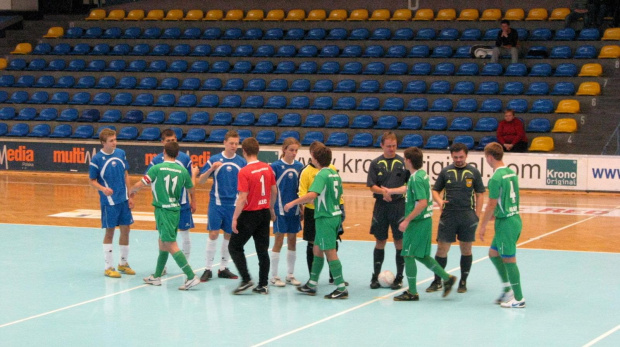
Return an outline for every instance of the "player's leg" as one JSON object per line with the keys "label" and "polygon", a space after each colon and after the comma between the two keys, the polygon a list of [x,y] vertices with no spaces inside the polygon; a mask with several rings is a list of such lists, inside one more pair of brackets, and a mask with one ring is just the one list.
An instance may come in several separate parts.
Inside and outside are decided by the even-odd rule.
{"label": "player's leg", "polygon": [[402,243],[403,233],[399,229],[400,224],[404,218],[405,212],[405,202],[403,200],[388,209],[390,216],[389,216],[395,249],[396,277],[390,289],[396,290],[402,288],[403,274],[405,265],[405,261],[402,255],[403,241]]}
{"label": "player's leg", "polygon": [[269,228],[271,215],[268,209],[256,211],[252,212],[255,216],[254,220],[257,225],[254,231],[253,236],[256,251],[259,264],[259,276],[258,285],[253,290],[253,292],[264,295],[268,294],[268,279],[270,264],[270,259],[268,250],[269,248]]}
{"label": "player's leg", "polygon": [[191,250],[190,229],[194,228],[193,217],[190,209],[182,209],[180,218],[178,235],[181,237],[181,248],[184,254],[189,261]]}
{"label": "player's leg", "polygon": [[271,278],[270,283],[278,287],[282,287],[286,285],[284,281],[282,281],[278,275],[278,268],[280,256],[281,249],[282,247],[286,229],[285,216],[279,216],[276,220],[273,227],[274,239],[274,243],[271,254],[270,258],[271,274]]}
{"label": "player's leg", "polygon": [[205,269],[201,277],[201,281],[205,282],[212,278],[212,268],[216,251],[217,241],[223,223],[222,214],[218,212],[221,207],[215,204],[215,202],[210,202],[208,212],[207,230],[209,234],[206,244]]}
{"label": "player's leg", "polygon": [[415,257],[411,256],[404,257],[405,261],[405,273],[407,277],[409,288],[406,292],[405,290],[401,295],[394,297],[394,301],[419,301],[419,295],[417,291],[416,280],[417,282],[417,267]]}
{"label": "player's leg", "polygon": [[229,247],[229,251],[231,258],[240,274],[241,278],[241,282],[237,288],[233,292],[233,294],[238,294],[252,287],[253,283],[247,267],[247,261],[244,252],[244,247],[253,234],[255,226],[255,222],[249,212],[243,211],[238,218],[237,223],[237,227],[238,233],[233,233],[230,238]]}
{"label": "player's leg", "polygon": [[239,277],[228,269],[228,264],[230,260],[230,254],[228,248],[232,232],[232,219],[234,212],[235,206],[227,206],[222,210],[223,216],[223,221],[222,228],[224,232],[221,248],[221,256],[220,267],[218,271],[218,278],[236,279]]}
{"label": "player's leg", "polygon": [[442,279],[444,288],[443,297],[447,296],[451,292],[452,286],[456,283],[457,279],[456,277],[448,274],[445,270],[434,258],[430,256],[432,231],[432,218],[427,218],[422,220],[414,221],[409,225],[408,230],[414,231],[412,244],[414,245],[411,254],[415,256],[417,260],[423,264]]}
{"label": "player's leg", "polygon": [[201,279],[195,275],[184,254],[179,248],[176,241],[171,242],[163,242],[165,247],[172,256],[176,263],[181,269],[187,277],[187,278],[183,285],[178,288],[180,290],[187,290],[199,284]]}
{"label": "player's leg", "polygon": [[[295,264],[296,260],[296,253],[297,233],[299,230],[296,232],[291,232],[287,233],[287,270],[286,283],[298,286],[302,284],[294,277]],[[298,220],[297,224],[300,225]]]}
{"label": "player's leg", "polygon": [[[437,240],[437,251],[435,257],[436,262],[444,269],[447,265],[447,257],[452,243],[456,241],[456,237],[459,215],[456,216],[449,211],[444,210],[441,215],[438,227]],[[436,275],[433,282],[431,284],[426,290],[426,292],[433,292],[441,290],[443,287],[440,277]]]}
{"label": "player's leg", "polygon": [[461,275],[457,292],[460,293],[465,293],[467,290],[466,283],[473,263],[472,246],[473,242],[460,241],[459,246],[460,246],[461,256],[460,261]]}
{"label": "player's leg", "polygon": [[383,207],[386,205],[377,199],[374,207],[370,233],[374,235],[376,242],[373,252],[373,275],[372,273],[370,288],[375,289],[380,288],[380,285],[378,281],[378,275],[381,271],[381,270],[385,255],[385,246],[387,242],[389,223],[387,216],[387,208]]}
{"label": "player's leg", "polygon": [[506,302],[502,302],[500,306],[507,308],[525,308],[525,301],[523,297],[520,279],[520,273],[516,261],[516,245],[521,232],[522,224],[520,216],[516,215],[508,218],[496,219],[496,233],[498,241],[498,252],[501,257],[514,297],[513,299]]}
{"label": "player's leg", "polygon": [[457,231],[461,256],[460,261],[461,275],[457,292],[460,293],[465,293],[467,290],[466,284],[471,268],[473,260],[472,251],[472,245],[475,241],[475,237],[479,219],[474,210],[462,211],[462,217],[460,221],[459,228]]}
{"label": "player's leg", "polygon": [[101,205],[101,219],[102,227],[105,231],[103,242],[104,262],[104,275],[113,278],[120,278],[121,274],[114,268],[113,245],[114,233],[117,223],[118,218],[117,217],[116,211],[113,206]]}

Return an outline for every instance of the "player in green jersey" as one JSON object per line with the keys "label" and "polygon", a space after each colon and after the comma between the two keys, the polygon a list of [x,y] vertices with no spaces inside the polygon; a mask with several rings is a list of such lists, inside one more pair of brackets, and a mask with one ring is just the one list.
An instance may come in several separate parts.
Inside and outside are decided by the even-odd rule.
{"label": "player in green jersey", "polygon": [[310,188],[308,193],[288,203],[284,207],[285,212],[298,205],[307,203],[314,200],[315,209],[314,213],[316,232],[314,243],[314,257],[310,279],[304,286],[297,287],[300,292],[310,295],[316,295],[319,276],[324,264],[324,257],[327,257],[329,267],[337,287],[331,294],[325,295],[325,299],[346,299],[348,295],[342,273],[342,265],[338,257],[336,246],[338,229],[341,222],[342,211],[340,207],[340,199],[343,192],[341,179],[338,173],[329,167],[332,160],[332,150],[324,146],[320,146],[311,153],[312,161],[319,170]]}
{"label": "player in green jersey", "polygon": [[444,280],[444,290],[443,297],[447,297],[457,280],[456,276],[449,275],[430,254],[431,248],[432,222],[432,196],[428,174],[420,168],[423,166],[423,153],[418,147],[410,147],[404,151],[405,165],[410,174],[406,187],[388,188],[388,194],[402,194],[406,193],[405,212],[404,220],[399,224],[399,230],[403,232],[403,247],[401,253],[405,260],[405,271],[409,285],[409,289],[393,299],[397,301],[419,301],[419,296],[416,287],[417,268],[416,259]]}
{"label": "player in green jersey", "polygon": [[489,192],[489,200],[478,231],[480,239],[484,241],[486,226],[493,216],[495,217],[495,234],[489,252],[489,257],[496,268],[503,283],[504,289],[501,295],[495,302],[505,308],[525,308],[525,302],[521,288],[520,275],[516,260],[516,245],[522,229],[522,223],[519,213],[519,186],[517,174],[503,163],[503,148],[499,143],[493,142],[484,147],[484,153],[486,160],[495,171],[488,184]]}
{"label": "player in green jersey", "polygon": [[175,162],[177,156],[179,152],[179,146],[177,142],[169,142],[164,145],[164,162],[151,167],[143,178],[132,187],[130,196],[134,196],[138,191],[147,186],[151,186],[153,197],[152,204],[155,208],[155,215],[156,223],[159,234],[159,255],[155,273],[143,280],[146,284],[161,286],[161,276],[170,253],[175,261],[188,278],[178,290],[187,290],[200,283],[200,279],[195,275],[182,251],[178,247],[176,240],[181,208],[179,200],[183,188],[187,189],[190,194],[194,193],[194,181],[199,172],[197,167],[192,167],[192,178],[188,173],[186,169]]}

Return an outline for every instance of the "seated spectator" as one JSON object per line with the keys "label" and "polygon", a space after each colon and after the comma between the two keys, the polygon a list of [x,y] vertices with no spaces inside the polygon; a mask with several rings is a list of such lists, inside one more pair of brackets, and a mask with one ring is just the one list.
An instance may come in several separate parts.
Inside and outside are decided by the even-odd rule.
{"label": "seated spectator", "polygon": [[566,28],[570,27],[571,23],[579,19],[583,18],[584,22],[584,27],[587,28],[591,27],[592,25],[593,16],[595,16],[594,9],[594,0],[574,0],[571,6],[571,13],[565,17],[565,26]]}
{"label": "seated spectator", "polygon": [[516,118],[514,111],[509,109],[505,111],[504,120],[499,123],[497,130],[497,138],[499,143],[503,146],[505,151],[512,152],[527,152],[528,144],[523,124],[520,119]]}
{"label": "seated spectator", "polygon": [[500,55],[509,52],[511,57],[511,63],[517,63],[518,59],[518,51],[517,47],[518,41],[518,35],[517,31],[510,28],[510,22],[507,20],[501,20],[501,31],[499,32],[491,58],[491,63],[497,63]]}

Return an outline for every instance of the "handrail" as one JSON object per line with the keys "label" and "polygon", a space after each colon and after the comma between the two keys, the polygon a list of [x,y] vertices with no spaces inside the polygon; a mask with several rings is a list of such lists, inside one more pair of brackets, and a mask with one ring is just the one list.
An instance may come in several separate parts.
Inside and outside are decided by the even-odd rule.
{"label": "handrail", "polygon": [[611,155],[620,155],[620,123],[619,123],[605,145],[601,154],[603,155],[607,155],[608,153],[607,152],[611,143],[614,139],[615,136],[616,142],[616,151]]}

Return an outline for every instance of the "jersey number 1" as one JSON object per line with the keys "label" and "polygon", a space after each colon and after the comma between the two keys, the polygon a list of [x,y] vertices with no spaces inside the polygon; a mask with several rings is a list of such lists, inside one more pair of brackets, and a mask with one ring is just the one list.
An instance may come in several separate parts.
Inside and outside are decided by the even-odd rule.
{"label": "jersey number 1", "polygon": [[164,180],[166,184],[166,191],[170,194],[168,195],[172,196],[174,191],[175,191],[178,180],[178,176],[173,177],[172,180],[172,189],[170,189],[170,184],[171,178],[170,180],[170,175],[166,175],[168,176],[165,176]]}

